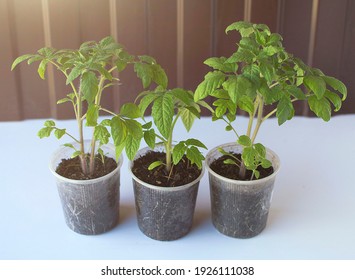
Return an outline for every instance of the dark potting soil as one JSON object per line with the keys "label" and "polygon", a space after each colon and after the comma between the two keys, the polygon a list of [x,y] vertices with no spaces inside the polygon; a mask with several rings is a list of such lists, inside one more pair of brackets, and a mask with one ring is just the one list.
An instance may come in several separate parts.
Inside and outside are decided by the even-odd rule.
{"label": "dark potting soil", "polygon": [[104,160],[103,162],[100,155],[95,158],[95,169],[92,175],[85,175],[82,171],[81,167],[80,158],[78,157],[67,159],[62,159],[57,168],[56,171],[58,174],[69,179],[80,180],[88,180],[98,178],[108,174],[118,167],[115,159],[104,156]]}
{"label": "dark potting soil", "polygon": [[[231,164],[226,164],[223,162],[227,159],[232,159],[233,161],[233,158],[227,155],[224,155],[214,161],[210,166],[211,169],[218,174],[224,177],[235,180],[240,180],[249,181],[252,176],[252,171],[248,170],[246,170],[246,174],[245,179],[239,177],[239,168],[237,165]],[[256,169],[260,172],[260,176],[259,179],[266,177],[272,174],[274,171],[273,167],[265,168],[264,168],[260,166]],[[233,153],[231,154],[239,159],[241,159],[241,154],[235,154]]]}
{"label": "dark potting soil", "polygon": [[148,166],[152,163],[156,161],[160,161],[165,162],[165,153],[163,152],[150,151],[142,156],[136,159],[133,163],[132,171],[135,176],[141,180],[152,185],[164,187],[174,187],[184,185],[189,183],[195,180],[202,173],[195,164],[192,165],[185,155],[178,164],[173,166],[171,173],[167,172],[164,165],[160,165],[152,170],[148,170]]}

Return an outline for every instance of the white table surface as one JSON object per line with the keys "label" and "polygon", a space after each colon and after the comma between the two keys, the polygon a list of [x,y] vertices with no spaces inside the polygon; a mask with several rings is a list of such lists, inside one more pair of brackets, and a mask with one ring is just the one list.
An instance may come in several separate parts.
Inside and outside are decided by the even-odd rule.
{"label": "white table surface", "polygon": [[[355,259],[355,185],[354,181],[355,169],[355,115],[335,116],[328,124],[321,120],[301,117],[296,117],[279,128],[275,119],[267,120],[263,125],[257,139],[276,152],[281,160],[281,169],[276,180],[274,193],[267,226],[261,234],[251,239],[241,240],[225,236],[216,231],[211,222],[208,179],[206,172],[200,184],[193,227],[188,235],[176,241],[164,242],[152,240],[140,232],[136,222],[132,184],[128,169],[127,157],[121,169],[121,186],[120,221],[116,228],[104,234],[96,236],[84,236],[71,231],[65,224],[55,182],[48,168],[48,164],[51,153],[65,141],[58,141],[54,137],[41,140],[36,136],[37,130],[42,127],[43,120],[31,120],[19,122],[0,122],[1,143],[0,178],[0,259],[127,259],[304,259]],[[192,137],[200,138],[210,149],[222,143],[235,141],[232,133],[224,131],[224,124],[220,122],[211,122],[209,118],[198,119],[188,135],[179,122],[175,136],[176,140]],[[75,129],[75,121],[57,121],[57,126]],[[237,124],[243,132],[247,124],[247,119],[240,117]]]}

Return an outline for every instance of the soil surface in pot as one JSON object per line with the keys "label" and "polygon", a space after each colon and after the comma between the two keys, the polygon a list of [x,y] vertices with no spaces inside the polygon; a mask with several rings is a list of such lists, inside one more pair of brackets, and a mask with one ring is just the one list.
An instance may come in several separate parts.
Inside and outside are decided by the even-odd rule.
{"label": "soil surface in pot", "polygon": [[[226,164],[223,162],[227,159],[231,159],[234,160],[233,158],[227,155],[222,156],[211,163],[210,167],[213,171],[222,176],[230,179],[237,180],[249,181],[252,176],[252,171],[248,170],[246,170],[246,177],[244,178],[240,178],[239,175],[239,168],[237,165],[231,164]],[[274,172],[274,170],[272,166],[266,169],[260,166],[256,169],[260,172],[260,175],[259,179],[266,177],[270,175]],[[239,159],[241,159],[241,154],[237,154],[233,153],[231,154]],[[255,181],[255,176],[254,179]]]}
{"label": "soil surface in pot", "polygon": [[164,187],[174,187],[184,185],[189,183],[193,181],[198,178],[201,172],[195,164],[191,165],[190,161],[184,156],[178,165],[174,165],[172,170],[170,173],[165,170],[165,165],[161,165],[157,167],[152,170],[148,170],[148,166],[152,163],[156,161],[160,161],[165,162],[165,153],[163,152],[149,151],[149,152],[133,161],[132,171],[135,176],[141,180],[152,185]]}
{"label": "soil surface in pot", "polygon": [[[56,171],[58,174],[69,179],[80,180],[88,180],[98,178],[108,174],[118,167],[115,159],[104,156],[104,161],[102,161],[101,156],[95,157],[95,169],[92,175],[85,175],[82,171],[81,166],[80,159],[77,155],[77,157],[68,159],[62,159],[57,168]],[[91,155],[87,154],[88,158]]]}

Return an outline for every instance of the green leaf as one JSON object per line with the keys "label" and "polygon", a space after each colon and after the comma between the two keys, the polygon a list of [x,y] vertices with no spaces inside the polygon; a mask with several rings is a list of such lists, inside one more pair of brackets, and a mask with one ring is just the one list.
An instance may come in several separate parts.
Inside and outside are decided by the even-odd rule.
{"label": "green leaf", "polygon": [[140,109],[136,104],[132,103],[126,103],[124,104],[123,104],[120,110],[120,115],[122,115],[129,118],[138,118],[142,116]]}
{"label": "green leaf", "polygon": [[334,89],[338,91],[343,95],[342,100],[343,101],[346,99],[347,95],[347,89],[345,85],[345,84],[333,77],[327,76],[322,76],[322,79],[329,85]]}
{"label": "green leaf", "polygon": [[221,118],[226,112],[228,107],[228,100],[223,99],[219,99],[215,101],[214,100],[213,105],[216,106],[215,113],[215,114],[217,118]]}
{"label": "green leaf", "polygon": [[180,111],[180,116],[184,126],[187,131],[190,131],[194,122],[194,121],[196,118],[195,114],[191,112],[192,111],[186,108],[181,108]]}
{"label": "green leaf", "polygon": [[55,126],[56,125],[54,121],[50,120],[46,120],[48,121],[45,121],[44,126],[49,127]]}
{"label": "green leaf", "polygon": [[317,116],[321,118],[325,121],[329,121],[331,117],[331,109],[330,102],[324,97],[320,99],[313,95],[308,98],[308,103],[310,107],[310,108]]}
{"label": "green leaf", "polygon": [[117,66],[117,71],[119,72],[123,71],[126,67],[127,66],[127,62],[119,59],[115,62],[116,68]]}
{"label": "green leaf", "polygon": [[153,105],[152,108],[152,114],[154,122],[156,125],[159,131],[162,135],[163,137],[168,138],[170,133],[170,131],[172,124],[172,120],[174,113],[174,105],[173,98],[171,95],[165,94],[155,100]]}
{"label": "green leaf", "polygon": [[151,129],[144,132],[144,139],[147,145],[152,149],[154,149],[155,145],[155,141],[156,137],[154,129]]}
{"label": "green leaf", "polygon": [[131,135],[135,138],[142,138],[143,134],[141,124],[135,120],[127,119],[124,122],[127,129],[128,134]]}
{"label": "green leaf", "polygon": [[82,154],[81,153],[80,151],[75,151],[71,156],[71,158],[74,158]]}
{"label": "green leaf", "polygon": [[179,100],[183,102],[184,104],[188,106],[193,103],[193,94],[190,93],[190,92],[180,88],[171,89],[169,93]]}
{"label": "green leaf", "polygon": [[173,147],[172,157],[174,165],[177,165],[180,161],[186,152],[187,148],[184,141],[182,141]]}
{"label": "green leaf", "polygon": [[252,170],[256,169],[255,159],[257,155],[257,154],[256,150],[251,147],[247,147],[243,149],[242,158],[243,161],[247,169]]}
{"label": "green leaf", "polygon": [[66,97],[67,98],[63,98],[57,101],[57,103],[58,105],[66,102],[71,102],[72,100]]}
{"label": "green leaf", "polygon": [[96,76],[93,72],[89,71],[82,74],[81,81],[81,90],[83,93],[84,98],[86,99],[88,103],[93,103],[97,94],[98,90],[98,80]]}
{"label": "green leaf", "polygon": [[89,104],[88,109],[86,113],[86,126],[90,126],[93,127],[97,125],[97,121],[99,116],[99,106],[98,106],[95,104]]}
{"label": "green leaf", "polygon": [[237,65],[233,63],[226,63],[226,60],[228,60],[224,57],[211,57],[204,61],[204,65],[205,64],[215,69],[215,70],[219,70],[225,72],[234,72],[236,71],[236,67]]}
{"label": "green leaf", "polygon": [[163,163],[162,161],[156,161],[152,163],[148,166],[148,170],[150,171],[164,164]]}
{"label": "green leaf", "polygon": [[260,71],[263,76],[264,76],[268,83],[271,83],[273,81],[274,77],[274,73],[275,69],[274,68],[271,64],[267,62],[264,62],[260,64]]}
{"label": "green leaf", "polygon": [[268,168],[272,166],[272,162],[266,159],[262,159],[261,162],[261,166],[264,168]]}
{"label": "green leaf", "polygon": [[227,159],[223,161],[224,164],[231,165],[237,165],[237,163],[232,159]]}
{"label": "green leaf", "polygon": [[139,105],[138,105],[143,116],[146,110],[149,106],[155,99],[159,97],[159,94],[158,94],[154,92],[148,92],[140,101]]}
{"label": "green leaf", "polygon": [[139,78],[142,80],[143,87],[146,88],[150,85],[154,74],[152,68],[147,64],[138,62],[134,64],[134,70]]}
{"label": "green leaf", "polygon": [[200,170],[202,167],[202,162],[204,159],[204,157],[200,151],[194,146],[193,146],[189,148],[188,148],[186,152],[186,157],[190,160],[192,164],[196,164],[196,165]]}
{"label": "green leaf", "polygon": [[186,139],[185,144],[188,146],[194,146],[206,149],[208,148],[200,141],[196,139],[192,138],[191,138],[187,140]]}
{"label": "green leaf", "polygon": [[109,141],[110,134],[105,126],[101,125],[97,125],[94,130],[94,137],[95,139],[100,141],[102,145],[103,144],[107,144]]}
{"label": "green leaf", "polygon": [[331,101],[335,108],[335,112],[336,112],[340,109],[342,105],[342,101],[340,97],[335,93],[332,92],[328,90],[326,90],[325,95],[324,95],[327,99]]}
{"label": "green leaf", "polygon": [[248,96],[241,96],[239,100],[238,101],[238,106],[244,111],[248,112],[249,114],[253,114],[254,112],[254,104],[252,99]]}
{"label": "green leaf", "polygon": [[199,84],[195,92],[194,99],[196,101],[203,99],[213,92],[221,86],[225,79],[225,74],[219,71],[215,71],[213,72],[209,72],[205,77],[204,81]]}
{"label": "green leaf", "polygon": [[38,69],[38,73],[40,77],[44,80],[45,78],[45,72],[47,67],[48,61],[49,60],[43,59],[40,63]]}
{"label": "green leaf", "polygon": [[162,86],[164,89],[167,88],[168,84],[168,78],[164,70],[160,65],[156,64],[152,65],[151,64],[153,75],[152,80],[158,85]]}
{"label": "green leaf", "polygon": [[306,100],[306,97],[304,93],[301,89],[296,86],[292,85],[288,85],[285,89],[287,89],[285,90],[297,99],[300,100]]}
{"label": "green leaf", "polygon": [[111,123],[111,133],[115,146],[119,146],[121,144],[126,140],[127,134],[127,130],[126,126],[124,122],[120,117],[116,116],[112,118]]}
{"label": "green leaf", "polygon": [[231,100],[236,104],[238,103],[238,99],[243,95],[247,94],[250,90],[252,86],[251,82],[246,78],[242,76],[233,77],[235,76],[228,78],[228,80],[223,83],[223,87],[226,91],[227,90]]}
{"label": "green leaf", "polygon": [[255,145],[254,143],[254,148],[259,155],[260,157],[265,158],[266,154],[266,148],[260,143],[256,143]]}
{"label": "green leaf", "polygon": [[277,106],[277,110],[276,115],[278,119],[278,124],[281,125],[288,120],[292,119],[292,118],[294,115],[295,111],[292,104],[289,96],[283,96],[280,100]]}
{"label": "green leaf", "polygon": [[304,82],[307,87],[316,95],[318,99],[321,99],[323,96],[325,92],[326,88],[326,84],[322,77],[315,76],[311,76],[309,75],[304,77]]}
{"label": "green leaf", "polygon": [[21,56],[20,56],[16,58],[12,64],[11,69],[11,71],[20,63],[34,56],[33,54],[26,54]]}
{"label": "green leaf", "polygon": [[64,145],[64,146],[75,150],[77,149],[71,144],[67,143],[65,144]]}
{"label": "green leaf", "polygon": [[67,86],[69,84],[78,77],[80,76],[82,70],[81,66],[77,66],[73,68],[67,78],[66,82]]}
{"label": "green leaf", "polygon": [[51,133],[54,129],[54,127],[45,127],[41,129],[40,129],[37,134],[40,139],[41,139],[45,137],[49,137]]}
{"label": "green leaf", "polygon": [[248,37],[252,34],[254,33],[254,28],[252,27],[247,27],[249,28],[244,28],[240,29],[240,33],[242,37]]}
{"label": "green leaf", "polygon": [[55,137],[58,139],[62,138],[65,134],[66,133],[66,129],[56,129],[54,132]]}
{"label": "green leaf", "polygon": [[142,129],[150,129],[152,126],[152,121],[150,121],[142,125]]}
{"label": "green leaf", "polygon": [[238,139],[237,143],[238,141],[238,145],[239,144],[245,147],[248,147],[252,145],[251,139],[249,137],[245,135],[241,135]]}
{"label": "green leaf", "polygon": [[129,160],[133,160],[133,159],[138,151],[140,146],[140,143],[142,138],[136,138],[129,134],[126,139],[125,144],[125,148],[127,156]]}
{"label": "green leaf", "polygon": [[252,26],[252,24],[248,22],[242,21],[237,21],[239,22],[235,22],[231,24],[226,28],[225,32],[227,33],[232,30],[235,30],[240,31],[242,29],[248,28]]}

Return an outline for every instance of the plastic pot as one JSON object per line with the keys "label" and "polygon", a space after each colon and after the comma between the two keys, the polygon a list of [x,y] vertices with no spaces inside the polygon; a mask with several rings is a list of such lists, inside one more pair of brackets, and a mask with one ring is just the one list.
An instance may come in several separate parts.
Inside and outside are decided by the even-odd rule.
{"label": "plastic pot", "polygon": [[[147,236],[153,239],[163,241],[169,241],[178,239],[184,236],[191,230],[199,184],[204,172],[204,167],[199,177],[188,184],[175,187],[164,187],[152,185],[145,182],[138,178],[132,173],[131,169],[133,162],[129,165],[133,180],[134,193],[137,218],[139,229]],[[141,157],[152,149],[147,147],[138,152],[135,159]],[[163,151],[163,146],[158,146],[154,151]]]}
{"label": "plastic pot", "polygon": [[[66,178],[56,173],[56,168],[63,158],[70,158],[74,150],[62,145],[53,155],[50,164],[50,169],[55,177],[58,191],[64,214],[65,222],[70,229],[80,234],[93,235],[104,233],[116,226],[118,221],[119,213],[120,181],[120,168],[123,161],[122,157],[119,158],[116,169],[110,173],[102,177],[89,180],[75,180]],[[115,148],[112,144],[108,144],[101,147],[105,154],[109,157],[115,158]],[[87,148],[90,148],[90,141],[85,142]],[[75,146],[78,146],[77,143],[71,143]]]}
{"label": "plastic pot", "polygon": [[223,234],[231,237],[240,238],[251,238],[261,233],[266,226],[276,176],[279,170],[280,164],[278,156],[271,150],[267,148],[267,157],[272,163],[274,170],[273,174],[261,179],[249,181],[242,181],[226,178],[213,171],[210,167],[211,163],[222,155],[217,149],[221,147],[228,152],[242,153],[242,147],[235,143],[229,143],[217,147],[208,152],[206,159],[206,163],[209,175],[211,203],[212,219],[213,224],[216,229]]}

